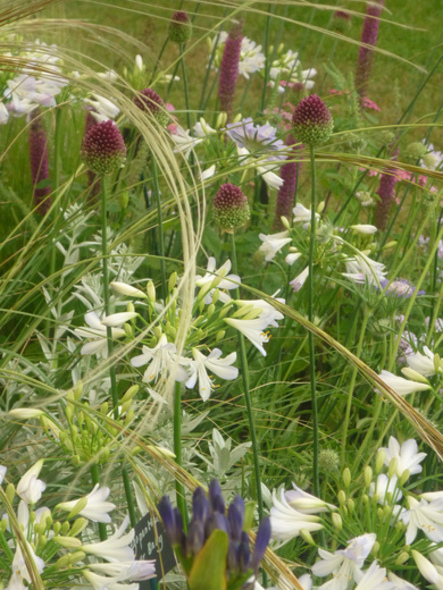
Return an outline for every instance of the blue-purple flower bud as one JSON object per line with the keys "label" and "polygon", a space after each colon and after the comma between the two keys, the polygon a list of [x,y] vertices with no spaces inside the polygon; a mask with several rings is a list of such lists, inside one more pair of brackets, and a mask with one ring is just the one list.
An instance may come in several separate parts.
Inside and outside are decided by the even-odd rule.
{"label": "blue-purple flower bud", "polygon": [[222,513],[224,516],[225,512],[225,505],[220,485],[216,479],[213,479],[209,486],[209,500],[210,506],[212,511]]}
{"label": "blue-purple flower bud", "polygon": [[206,523],[205,530],[206,538],[208,538],[214,530],[220,530],[225,532],[229,534],[229,527],[228,522],[225,516],[219,512],[215,512],[209,516]]}
{"label": "blue-purple flower bud", "polygon": [[186,538],[186,556],[188,557],[197,555],[203,547],[205,540],[205,531],[203,522],[200,520],[195,518],[195,513],[194,516],[190,523],[188,528],[188,532]]}
{"label": "blue-purple flower bud", "polygon": [[183,522],[181,514],[177,508],[173,509],[170,501],[167,496],[163,496],[158,505],[158,511],[161,517],[166,533],[171,545],[181,545],[184,536],[183,527]]}
{"label": "blue-purple flower bud", "polygon": [[249,537],[247,533],[243,531],[241,535],[241,540],[238,549],[238,566],[241,573],[246,573],[250,567],[251,557],[249,543]]}
{"label": "blue-purple flower bud", "polygon": [[258,531],[257,530],[256,540],[253,553],[251,566],[256,574],[257,574],[260,562],[264,555],[268,544],[270,539],[271,531],[271,526],[269,517],[265,517],[260,524]]}
{"label": "blue-purple flower bud", "polygon": [[[242,499],[238,495],[230,505],[228,509],[228,521],[230,526],[231,534],[231,538],[236,541],[240,541],[241,533],[242,533],[244,517],[244,504]],[[236,503],[237,498],[240,498],[241,504],[237,501]]]}
{"label": "blue-purple flower bud", "polygon": [[210,508],[208,499],[205,492],[202,487],[197,487],[193,494],[192,502],[193,514],[193,518],[201,521],[203,525],[205,524],[207,519],[209,515]]}

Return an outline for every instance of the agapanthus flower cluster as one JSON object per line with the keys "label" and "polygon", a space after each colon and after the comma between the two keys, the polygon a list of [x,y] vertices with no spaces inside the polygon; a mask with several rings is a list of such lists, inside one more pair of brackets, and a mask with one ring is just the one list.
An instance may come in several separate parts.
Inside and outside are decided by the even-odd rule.
{"label": "agapanthus flower cluster", "polygon": [[[168,497],[164,496],[157,507],[169,540],[185,572],[190,590],[206,586],[209,589],[217,576],[217,584],[230,590],[252,590],[258,575],[259,567],[269,541],[270,533],[269,518],[264,518],[258,528],[253,551],[250,550],[249,529],[250,525],[246,520],[246,506],[241,496],[236,496],[227,508],[218,481],[214,479],[210,483],[208,496],[200,486],[194,491],[192,501],[193,513],[186,534],[183,527],[183,517],[177,508],[173,509]],[[206,567],[208,562],[212,564],[211,568]]]}
{"label": "agapanthus flower cluster", "polygon": [[[248,80],[252,74],[261,70],[265,67],[265,56],[262,50],[262,46],[258,45],[247,37],[245,36],[241,39],[240,52],[238,66],[240,75]],[[216,69],[220,68],[224,47],[228,36],[227,32],[223,31],[210,41],[210,47],[211,55],[215,51],[211,66]]]}
{"label": "agapanthus flower cluster", "polygon": [[[62,502],[51,508],[39,506],[47,485],[39,478],[43,465],[43,460],[39,460],[21,477],[16,486],[10,481],[5,490],[1,489],[0,535],[3,550],[1,558],[0,583],[11,590],[23,590],[37,584],[40,577],[42,587],[52,587],[85,585],[96,589],[106,587],[139,589],[137,582],[155,577],[155,561],[136,560],[131,544],[134,538],[134,529],[125,534],[129,521],[126,517],[105,541],[98,541],[91,523],[112,523],[110,514],[117,507],[107,500],[111,489],[95,485],[89,494],[74,500]],[[0,465],[0,486],[7,481],[6,467]]]}
{"label": "agapanthus flower cluster", "polygon": [[298,57],[298,53],[291,50],[284,51],[283,44],[278,49],[277,58],[273,61],[269,70],[269,75],[270,79],[269,83],[271,87],[278,83],[278,93],[284,93],[286,87],[291,87],[293,84],[302,83],[307,90],[314,88],[314,83],[313,79],[317,73],[316,68],[310,68],[306,70],[302,70],[302,66]]}
{"label": "agapanthus flower cluster", "polygon": [[[402,590],[406,588],[413,590],[424,586],[420,574],[430,583],[440,587],[442,571],[442,550],[435,545],[443,541],[443,492],[423,492],[422,483],[418,481],[414,485],[411,478],[423,472],[422,464],[427,455],[423,452],[419,452],[417,443],[413,438],[400,443],[395,437],[391,436],[387,447],[380,448],[377,453],[374,471],[368,464],[361,474],[351,476],[351,471],[346,467],[338,484],[337,506],[331,505],[302,490],[293,483],[294,490],[274,492],[270,513],[271,525],[271,538],[283,543],[298,537],[318,549],[318,559],[310,565],[315,587],[324,590],[332,589],[337,590]],[[327,542],[334,540],[332,549],[319,542],[317,532],[325,526],[328,530]]]}

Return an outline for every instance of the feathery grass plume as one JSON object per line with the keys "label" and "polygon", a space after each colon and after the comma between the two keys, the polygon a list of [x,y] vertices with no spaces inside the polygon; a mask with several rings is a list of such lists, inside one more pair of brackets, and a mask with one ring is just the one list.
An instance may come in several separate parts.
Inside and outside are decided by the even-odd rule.
{"label": "feathery grass plume", "polygon": [[296,140],[313,147],[326,142],[332,134],[334,124],[332,116],[329,110],[319,96],[313,94],[303,99],[294,111],[292,119],[292,126]]}
{"label": "feathery grass plume", "polygon": [[294,161],[299,151],[303,148],[302,144],[296,144],[292,135],[288,134],[286,138],[286,146],[293,146],[287,158],[288,161],[281,168],[280,173],[283,183],[279,190],[276,203],[275,216],[273,223],[273,230],[279,231],[284,229],[281,217],[283,216],[290,219],[293,206],[297,180],[301,170],[302,164],[301,162]]}
{"label": "feathery grass plume", "polygon": [[126,157],[126,147],[122,136],[115,123],[111,120],[107,120],[91,127],[90,131],[84,136],[82,147],[82,157],[87,167],[94,172],[98,174],[108,174],[116,170],[122,166]]}
{"label": "feathery grass plume", "polygon": [[[89,169],[88,169],[87,173],[88,179],[88,185],[90,188],[88,195],[88,203],[92,204],[96,202],[101,191],[101,179],[96,173]],[[87,110],[85,122],[84,137],[87,135],[91,128],[97,124],[96,120],[91,113],[90,110]]]}
{"label": "feathery grass plume", "polygon": [[[384,4],[384,0],[376,0],[376,2],[367,5],[366,14],[366,18],[364,19],[361,37],[361,42],[371,46],[376,46],[379,27],[379,20]],[[371,73],[374,59],[374,51],[368,47],[360,46],[359,51],[355,79],[356,89],[362,98],[366,96],[367,88]]]}
{"label": "feathery grass plume", "polygon": [[213,199],[213,217],[216,223],[224,230],[231,234],[234,228],[241,227],[250,219],[250,210],[247,198],[239,187],[227,182],[220,187]]}
{"label": "feathery grass plume", "polygon": [[168,35],[170,40],[178,44],[188,43],[192,33],[192,24],[187,13],[184,11],[178,11],[173,14],[169,26]]}
{"label": "feathery grass plume", "polygon": [[[381,174],[379,186],[376,192],[379,195],[380,199],[377,204],[375,216],[375,226],[382,231],[386,230],[390,209],[395,197],[396,170],[393,168],[386,168],[384,172]],[[392,160],[396,160],[398,155],[398,147],[393,154]]]}
{"label": "feathery grass plume", "polygon": [[47,140],[46,133],[43,124],[41,114],[39,109],[34,109],[30,116],[31,120],[30,124],[29,133],[30,163],[33,187],[34,204],[39,214],[43,216],[47,213],[51,205],[51,199],[47,196],[52,192],[49,185],[38,189],[38,185],[42,182],[49,179]]}
{"label": "feathery grass plume", "polygon": [[241,45],[243,37],[242,31],[243,27],[243,20],[233,25],[226,40],[220,67],[220,74],[218,95],[220,103],[220,110],[227,113],[228,121],[231,121],[237,79],[239,71],[239,62],[241,50]]}

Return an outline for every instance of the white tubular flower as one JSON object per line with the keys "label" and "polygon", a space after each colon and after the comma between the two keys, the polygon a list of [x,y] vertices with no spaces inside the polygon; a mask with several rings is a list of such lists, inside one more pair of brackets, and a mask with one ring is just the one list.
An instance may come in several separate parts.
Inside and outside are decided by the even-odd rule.
{"label": "white tubular flower", "polygon": [[155,565],[155,560],[135,560],[135,561],[108,563],[94,563],[88,564],[89,568],[101,573],[116,577],[121,580],[140,581],[146,580],[156,576]]}
{"label": "white tubular flower", "polygon": [[309,266],[308,266],[289,283],[292,287],[294,291],[294,292],[298,292],[303,286],[307,279],[309,275]]}
{"label": "white tubular flower", "polygon": [[322,500],[302,490],[294,482],[292,483],[294,490],[285,491],[284,497],[291,507],[303,514],[316,514],[333,510],[336,508],[333,504],[328,504]]}
{"label": "white tubular flower", "polygon": [[425,354],[424,355],[418,352],[406,356],[406,360],[410,368],[411,368],[427,378],[435,375],[436,371],[434,363],[434,354],[428,347],[424,346],[423,350]]}
{"label": "white tubular flower", "polygon": [[369,487],[369,495],[372,497],[376,495],[378,496],[377,502],[383,506],[388,501],[387,494],[391,494],[391,500],[389,504],[400,500],[403,496],[401,490],[397,487],[398,477],[394,475],[390,480],[386,474],[379,474],[377,478],[376,483],[372,482]]}
{"label": "white tubular flower", "polygon": [[[338,550],[333,553],[327,551],[319,548],[318,553],[322,559],[313,565],[312,569],[312,573],[320,577],[324,577],[330,574],[334,573],[334,589],[339,590],[345,590],[348,588],[350,579],[357,583],[362,577],[362,568],[366,559],[373,547],[377,536],[373,533],[368,533],[352,539],[344,550]],[[327,583],[318,588],[328,588]]]}
{"label": "white tubular flower", "polygon": [[200,175],[200,180],[204,182],[206,180],[213,177],[214,176],[216,172],[216,168],[215,164],[213,164],[207,169],[203,171],[202,172]]}
{"label": "white tubular flower", "polygon": [[397,576],[391,572],[388,572],[387,576],[389,581],[393,582],[396,590],[421,590],[409,582]]}
{"label": "white tubular flower", "polygon": [[112,314],[102,319],[101,322],[104,326],[109,327],[117,327],[137,317],[139,313],[135,312],[122,312],[118,313]]}
{"label": "white tubular flower", "polygon": [[[116,508],[114,504],[106,501],[110,493],[110,489],[106,487],[99,488],[99,484],[96,484],[93,489],[88,495],[84,497],[86,500],[86,506],[79,511],[79,514],[94,522],[109,523],[111,522],[111,518],[108,513]],[[70,512],[75,508],[79,500],[74,500],[58,504],[59,509]]]}
{"label": "white tubular flower", "polygon": [[81,550],[87,553],[104,559],[112,563],[129,562],[133,562],[135,559],[134,549],[130,546],[134,538],[135,532],[132,528],[127,534],[123,535],[123,534],[129,523],[129,518],[127,515],[122,523],[112,536],[105,540],[97,543],[82,545]]}
{"label": "white tubular flower", "polygon": [[[284,320],[284,315],[276,309],[269,303],[261,299],[256,300],[235,300],[236,305],[246,306],[250,305],[255,309],[260,309],[263,311],[259,317],[261,318],[265,316],[268,318],[268,326],[278,327],[277,320]],[[278,292],[271,296],[277,301],[285,305],[285,298],[276,298],[275,296]]]}
{"label": "white tubular flower", "polygon": [[144,345],[142,349],[144,353],[131,359],[131,364],[135,367],[148,366],[143,375],[143,381],[149,383],[161,376],[165,378],[165,374],[175,372],[175,380],[181,382],[185,381],[188,377],[188,373],[181,367],[178,364],[177,350],[175,344],[169,343],[165,334],[162,334],[157,344],[154,348],[150,348]]}
{"label": "white tubular flower", "polygon": [[387,581],[386,574],[386,568],[380,568],[375,560],[364,574],[355,589],[356,590],[397,590],[396,586],[393,582]]}
{"label": "white tubular flower", "polygon": [[[74,331],[76,335],[80,337],[92,339],[92,341],[84,345],[80,351],[81,355],[97,354],[101,352],[107,355],[107,328],[103,321],[113,322],[113,316],[120,316],[120,314],[113,314],[107,317],[105,315],[101,320],[95,311],[90,311],[85,314],[84,318],[86,323],[90,327],[76,328]],[[127,335],[123,328],[113,327],[112,326],[111,331],[112,338],[115,339],[123,338]],[[124,320],[119,324],[123,323],[128,320]],[[115,322],[113,325],[116,326]]]}
{"label": "white tubular flower", "polygon": [[[11,568],[13,573],[8,583],[7,590],[26,590],[32,582],[32,579],[29,572],[19,544],[17,544],[15,553]],[[26,545],[28,554],[34,563],[38,573],[42,573],[45,566],[45,561],[36,555],[32,547],[24,538],[23,541]],[[23,584],[25,579],[28,583],[28,585]]]}
{"label": "white tubular flower", "polygon": [[261,352],[264,357],[267,353],[262,345],[270,340],[270,335],[264,331],[270,322],[268,316],[259,317],[259,318],[248,320],[229,318],[225,318],[224,321],[234,328],[239,331]]}
{"label": "white tubular flower", "polygon": [[195,136],[200,138],[204,138],[210,135],[215,134],[217,133],[216,129],[212,128],[205,120],[205,119],[201,117],[199,121],[195,124],[193,129],[194,131]]}
{"label": "white tubular flower", "polygon": [[143,59],[141,55],[139,54],[137,54],[135,58],[135,65],[137,69],[141,72],[143,71],[144,67]]}
{"label": "white tubular flower", "polygon": [[410,508],[399,516],[407,526],[405,538],[405,543],[409,545],[415,540],[418,530],[422,530],[427,537],[432,541],[436,543],[443,543],[443,498],[427,502],[424,498],[419,501],[409,495],[407,499]]}
{"label": "white tubular flower", "polygon": [[265,260],[268,262],[272,260],[275,256],[284,246],[293,240],[289,237],[289,232],[286,230],[275,234],[268,235],[264,234],[259,234],[259,239],[263,242],[258,251],[265,253]]}
{"label": "white tubular flower", "polygon": [[[294,218],[293,219],[294,223],[303,223],[303,226],[305,229],[308,228],[311,220],[311,210],[304,207],[301,203],[297,203],[297,205],[293,209]],[[316,219],[320,219],[320,215],[316,212]]]}
{"label": "white tubular flower", "polygon": [[190,131],[188,130],[185,131],[181,126],[177,126],[176,133],[171,134],[170,136],[175,145],[174,151],[177,153],[182,153],[185,158],[188,159],[191,153],[196,146],[204,140],[201,138],[195,138],[190,135]]}
{"label": "white tubular flower", "polygon": [[208,370],[219,377],[226,380],[233,380],[237,378],[239,370],[231,365],[236,361],[236,353],[234,352],[221,360],[222,351],[217,348],[213,349],[208,356],[203,355],[197,348],[192,348],[194,360],[185,359],[191,375],[184,385],[190,389],[194,388],[198,379],[199,387],[199,393],[204,402],[208,400],[214,385],[210,375],[208,375]]}
{"label": "white tubular flower", "polygon": [[122,282],[115,281],[110,283],[111,289],[116,293],[124,296],[137,297],[145,299],[147,298],[147,294],[140,290],[132,286]]}
{"label": "white tubular flower", "polygon": [[425,579],[432,584],[438,585],[440,589],[443,579],[439,574],[435,566],[422,554],[415,550],[411,550],[412,556],[416,564],[418,569]]}
{"label": "white tubular flower", "polygon": [[9,411],[8,414],[14,418],[21,419],[25,419],[23,420],[35,418],[44,415],[44,412],[40,410],[31,408],[17,408]]}
{"label": "white tubular flower", "polygon": [[379,376],[380,376],[387,386],[391,388],[395,391],[400,395],[406,395],[414,392],[426,390],[430,388],[430,385],[405,379],[401,377],[395,375],[389,371],[383,370]]}
{"label": "white tubular flower", "polygon": [[323,525],[319,521],[319,517],[311,514],[305,514],[292,507],[286,499],[284,490],[281,491],[281,500],[278,500],[274,489],[273,494],[273,505],[270,512],[271,530],[271,538],[277,540],[288,541],[300,535],[301,528],[310,532],[314,532],[322,529]]}
{"label": "white tubular flower", "polygon": [[262,178],[269,188],[278,190],[284,183],[283,179],[272,171],[267,170],[267,168],[262,166],[257,166],[257,171],[262,177]]}
{"label": "white tubular flower", "polygon": [[387,273],[384,264],[375,261],[361,253],[355,255],[355,257],[346,261],[346,273],[341,274],[359,284],[377,285],[384,279]]}
{"label": "white tubular flower", "polygon": [[139,590],[139,584],[137,583],[126,584],[120,582],[118,577],[112,577],[102,576],[93,572],[87,570],[83,570],[82,574],[90,584],[94,590]]}
{"label": "white tubular flower", "polygon": [[7,470],[7,467],[2,465],[0,465],[0,486],[2,483]]}
{"label": "white tubular flower", "polygon": [[[241,278],[237,275],[229,274],[232,265],[230,260],[226,260],[224,264],[218,269],[216,267],[216,259],[213,257],[208,257],[207,272],[204,276],[197,275],[195,279],[196,286],[200,288],[209,283],[212,283],[212,289],[204,296],[204,303],[208,305],[212,302],[212,298],[213,290],[216,288],[222,290],[232,290],[237,288],[241,283]],[[231,299],[227,294],[220,293],[220,301],[225,302]]]}
{"label": "white tubular flower", "polygon": [[295,262],[301,257],[301,253],[299,252],[292,252],[286,256],[285,261],[290,266]]}
{"label": "white tubular flower", "polygon": [[43,492],[46,488],[46,484],[41,480],[38,479],[43,463],[42,458],[33,465],[23,476],[18,483],[16,491],[19,496],[27,505],[34,504],[39,501]]}
{"label": "white tubular flower", "polygon": [[0,124],[6,124],[9,118],[9,113],[4,103],[2,102],[0,102]]}
{"label": "white tubular flower", "polygon": [[110,119],[114,120],[118,115],[120,113],[120,109],[112,102],[106,98],[92,92],[92,97],[96,100],[86,99],[85,100],[86,103],[91,105],[96,111],[91,111],[92,116],[100,123],[106,121]]}
{"label": "white tubular flower", "polygon": [[418,453],[418,447],[417,442],[413,439],[409,439],[400,446],[399,442],[395,438],[391,436],[387,448],[382,448],[385,452],[385,459],[384,464],[388,467],[393,459],[395,458],[397,462],[396,473],[400,478],[405,470],[409,470],[411,476],[422,472],[422,466],[418,464],[423,461],[427,454],[423,452]]}
{"label": "white tubular flower", "polygon": [[379,230],[375,226],[368,224],[358,224],[350,226],[351,229],[358,233],[372,235],[370,234],[374,234]]}

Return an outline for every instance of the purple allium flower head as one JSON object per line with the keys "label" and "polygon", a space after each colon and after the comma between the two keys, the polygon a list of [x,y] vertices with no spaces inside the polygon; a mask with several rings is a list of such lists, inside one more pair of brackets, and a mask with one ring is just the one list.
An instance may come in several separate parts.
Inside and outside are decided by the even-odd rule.
{"label": "purple allium flower head", "polygon": [[168,33],[169,39],[174,42],[180,44],[186,43],[190,39],[192,32],[192,24],[187,13],[184,11],[176,11],[173,15],[169,24],[169,28]]}
{"label": "purple allium flower head", "polygon": [[241,51],[241,45],[243,37],[242,31],[243,23],[239,22],[232,27],[226,40],[220,67],[219,89],[218,94],[220,106],[220,110],[226,112],[229,120],[232,114],[235,91],[239,68],[239,63]]}
{"label": "purple allium flower head", "polygon": [[247,198],[239,187],[230,183],[227,183],[220,186],[213,200],[213,217],[216,223],[224,230],[232,233],[233,228],[244,226],[250,217],[250,210]]}
{"label": "purple allium flower head", "polygon": [[[387,168],[380,176],[380,182],[376,194],[378,194],[380,198],[378,202],[375,217],[375,226],[382,231],[386,230],[390,209],[395,197],[395,186],[396,180],[395,169],[391,168]],[[392,160],[396,160],[398,153],[398,148],[394,153]]]}
{"label": "purple allium flower head", "polygon": [[94,172],[98,174],[108,174],[116,170],[122,166],[126,157],[126,147],[122,136],[115,123],[111,120],[107,120],[92,127],[83,139],[82,150],[82,157],[87,167]]}
{"label": "purple allium flower head", "polygon": [[332,116],[325,104],[317,95],[313,94],[303,99],[295,109],[292,118],[292,124],[294,133],[296,140],[311,146],[316,146],[327,141],[331,135],[334,124]]}
{"label": "purple allium flower head", "polygon": [[[379,20],[384,4],[384,0],[377,0],[372,4],[368,4],[366,10],[366,16],[363,23],[361,38],[361,42],[371,46],[376,46],[379,27]],[[367,47],[361,46],[359,50],[356,73],[355,82],[356,89],[362,98],[366,95],[367,87],[372,69],[374,57],[374,51]]]}
{"label": "purple allium flower head", "polygon": [[297,181],[302,166],[301,162],[293,161],[297,156],[297,152],[303,148],[302,144],[296,144],[294,139],[289,133],[286,138],[286,144],[293,147],[287,158],[288,162],[283,165],[280,170],[280,175],[284,183],[279,190],[276,203],[275,216],[273,224],[273,230],[280,231],[284,228],[281,218],[283,216],[290,220],[294,203],[294,199]]}
{"label": "purple allium flower head", "polygon": [[31,114],[31,121],[29,131],[30,165],[33,186],[34,204],[39,214],[43,216],[48,212],[51,204],[51,200],[48,196],[51,192],[51,188],[48,186],[41,188],[37,188],[38,184],[49,178],[47,141],[46,134],[44,129],[39,109],[34,109]]}
{"label": "purple allium flower head", "polygon": [[134,104],[141,110],[152,115],[160,124],[165,126],[168,122],[168,116],[166,112],[165,104],[163,100],[156,91],[150,88],[145,88],[136,95],[134,99]]}

